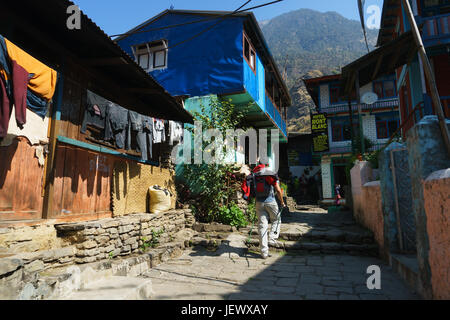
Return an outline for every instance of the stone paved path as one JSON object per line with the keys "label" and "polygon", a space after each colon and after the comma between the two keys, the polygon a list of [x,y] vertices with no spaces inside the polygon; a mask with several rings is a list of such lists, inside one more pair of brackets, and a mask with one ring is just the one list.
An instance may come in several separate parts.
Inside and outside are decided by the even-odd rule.
{"label": "stone paved path", "polygon": [[[244,244],[245,236],[233,233],[228,239],[228,243],[222,244],[217,251],[213,252],[203,248],[197,248],[187,251],[180,257],[169,261],[156,267],[145,274],[144,278],[151,279],[154,293],[152,299],[159,299],[216,300],[220,299],[235,300],[298,300],[305,299],[380,300],[393,299],[397,300],[418,299],[392,270],[377,258],[342,255],[293,255],[282,253],[276,253],[266,260],[261,259],[258,254],[247,252]],[[366,271],[369,265],[378,265],[381,269],[381,290],[367,290],[366,282],[368,275]]]}

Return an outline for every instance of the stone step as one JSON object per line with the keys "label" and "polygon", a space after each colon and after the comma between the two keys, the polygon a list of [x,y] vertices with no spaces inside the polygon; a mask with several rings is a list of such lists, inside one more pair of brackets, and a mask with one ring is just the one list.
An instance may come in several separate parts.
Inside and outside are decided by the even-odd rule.
{"label": "stone step", "polygon": [[[368,231],[355,232],[336,229],[332,229],[327,231],[314,230],[305,232],[297,231],[299,232],[288,231],[290,232],[281,232],[279,237],[281,240],[292,241],[325,242],[334,242],[354,244],[374,244],[374,238],[372,233]],[[255,227],[251,232],[251,236],[255,238],[258,236],[258,231]],[[250,232],[246,233],[249,234]]]}
{"label": "stone step", "polygon": [[137,277],[112,276],[89,283],[79,290],[68,295],[59,298],[55,300],[61,299],[66,300],[147,300],[151,298],[154,293],[152,289],[152,283],[150,279],[137,278]]}
{"label": "stone step", "polygon": [[[83,264],[76,264],[64,267],[47,269],[34,274],[31,280],[23,284],[15,296],[8,297],[8,299],[33,300],[59,299],[69,295],[89,286],[100,279],[104,279],[112,277],[138,277],[152,268],[172,258],[175,258],[181,255],[186,246],[184,241],[175,241],[159,245],[155,248],[148,249],[145,253],[128,256],[120,256],[91,263]],[[2,297],[0,289],[0,298]]]}
{"label": "stone step", "polygon": [[[341,254],[343,253],[353,255],[357,255],[378,256],[378,246],[375,244],[356,244],[332,242],[310,242],[288,241],[278,241],[274,244],[269,244],[269,248],[275,251],[281,251],[310,254]],[[246,244],[249,249],[259,251],[259,239],[249,239]]]}

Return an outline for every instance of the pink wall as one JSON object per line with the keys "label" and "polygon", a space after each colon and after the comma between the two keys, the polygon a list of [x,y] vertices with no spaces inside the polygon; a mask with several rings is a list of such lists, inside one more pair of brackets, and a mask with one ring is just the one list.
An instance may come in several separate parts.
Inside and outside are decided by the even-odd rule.
{"label": "pink wall", "polygon": [[387,256],[384,252],[384,224],[382,208],[381,190],[380,186],[379,181],[376,181],[365,184],[362,188],[361,201],[361,211],[360,209],[356,218],[362,225],[371,230],[374,234],[375,240],[379,246],[380,250],[380,256],[387,259]]}
{"label": "pink wall", "polygon": [[439,171],[434,173],[424,181],[424,202],[427,219],[427,229],[430,248],[429,253],[429,263],[431,268],[433,299],[450,299],[450,169]]}

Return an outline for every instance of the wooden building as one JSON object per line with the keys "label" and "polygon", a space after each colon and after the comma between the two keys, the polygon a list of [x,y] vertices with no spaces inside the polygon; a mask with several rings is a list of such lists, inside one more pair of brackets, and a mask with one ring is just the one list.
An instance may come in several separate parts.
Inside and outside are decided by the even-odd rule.
{"label": "wooden building", "polygon": [[[67,8],[74,3],[64,0],[48,0],[44,5],[37,1],[26,0],[18,2],[9,1],[1,3],[0,16],[0,34],[21,49],[57,72],[56,89],[43,125],[45,132],[40,132],[44,139],[36,141],[19,135],[12,138],[8,146],[0,146],[0,222],[25,221],[39,221],[43,219],[55,219],[65,221],[88,220],[135,212],[144,212],[146,205],[146,195],[149,186],[155,184],[173,189],[173,173],[167,165],[170,152],[169,144],[154,145],[152,158],[144,161],[139,153],[132,150],[120,149],[97,138],[94,130],[81,131],[88,90],[126,109],[146,116],[186,123],[193,123],[191,115],[183,109],[182,105],[138,65],[93,22],[82,12],[80,28],[71,30],[67,27]],[[28,117],[30,124],[34,120]]]}

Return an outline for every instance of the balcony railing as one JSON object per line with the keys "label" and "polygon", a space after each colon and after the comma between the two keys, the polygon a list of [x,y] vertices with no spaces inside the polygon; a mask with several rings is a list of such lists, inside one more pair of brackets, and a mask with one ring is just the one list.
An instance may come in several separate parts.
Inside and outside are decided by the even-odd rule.
{"label": "balcony railing", "polygon": [[[375,103],[371,105],[361,104],[361,111],[370,111],[380,109],[385,109],[389,108],[393,109],[398,108],[399,104],[398,98],[393,98],[395,99],[383,100]],[[320,108],[320,112],[327,113],[340,113],[349,112],[348,102],[345,104],[338,104]],[[358,103],[352,103],[352,111],[357,113],[358,109]]]}
{"label": "balcony railing", "polygon": [[421,18],[418,19],[418,24],[423,26],[422,31],[422,36],[424,41],[429,44],[434,44],[434,42],[439,41],[446,39],[445,43],[446,42],[450,42],[450,14],[441,15],[437,16]]}
{"label": "balcony railing", "polygon": [[280,113],[274,105],[266,93],[265,102],[266,100],[265,106],[265,110],[270,117],[275,123],[285,136],[287,136],[287,130],[286,123],[283,119]]}

